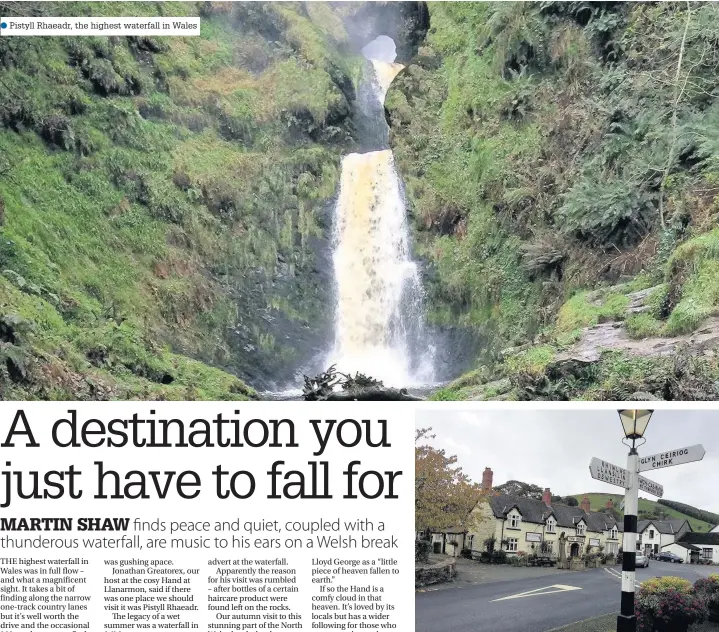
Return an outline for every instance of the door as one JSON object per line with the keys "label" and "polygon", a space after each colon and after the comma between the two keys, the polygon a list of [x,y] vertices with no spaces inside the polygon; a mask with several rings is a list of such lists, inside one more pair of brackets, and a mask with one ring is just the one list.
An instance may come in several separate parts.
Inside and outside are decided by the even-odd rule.
{"label": "door", "polygon": [[577,557],[579,556],[580,548],[578,543],[572,543],[572,544],[570,548],[570,556],[573,557]]}

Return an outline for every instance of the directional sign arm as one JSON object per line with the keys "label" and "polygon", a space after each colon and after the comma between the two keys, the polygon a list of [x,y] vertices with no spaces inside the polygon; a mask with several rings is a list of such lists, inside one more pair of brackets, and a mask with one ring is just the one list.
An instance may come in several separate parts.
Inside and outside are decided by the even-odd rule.
{"label": "directional sign arm", "polygon": [[640,457],[639,462],[639,470],[644,471],[651,470],[683,464],[702,460],[706,452],[704,448],[700,443],[689,447],[670,450],[660,453],[652,455]]}
{"label": "directional sign arm", "polygon": [[592,478],[609,484],[621,487],[626,488],[629,479],[628,470],[594,457],[591,460],[589,468]]}
{"label": "directional sign arm", "polygon": [[663,495],[663,486],[660,485],[644,477],[639,476],[639,488],[640,490],[658,497],[661,498]]}
{"label": "directional sign arm", "polygon": [[[613,485],[627,489],[630,485],[630,478],[628,470],[602,460],[595,457],[591,459],[589,468],[592,478]],[[663,497],[663,487],[660,485],[642,476],[639,476],[639,489],[645,492],[659,497]]]}

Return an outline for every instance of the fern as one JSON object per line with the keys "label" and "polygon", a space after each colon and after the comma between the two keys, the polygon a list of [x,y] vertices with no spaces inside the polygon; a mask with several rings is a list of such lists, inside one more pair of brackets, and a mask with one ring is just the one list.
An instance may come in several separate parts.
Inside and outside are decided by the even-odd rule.
{"label": "fern", "polygon": [[540,68],[545,67],[547,56],[547,39],[546,24],[542,18],[539,8],[534,3],[526,2],[509,3],[504,2],[495,4],[494,10],[481,32],[485,42],[493,44],[495,69],[504,76],[511,69],[519,70],[533,63]]}

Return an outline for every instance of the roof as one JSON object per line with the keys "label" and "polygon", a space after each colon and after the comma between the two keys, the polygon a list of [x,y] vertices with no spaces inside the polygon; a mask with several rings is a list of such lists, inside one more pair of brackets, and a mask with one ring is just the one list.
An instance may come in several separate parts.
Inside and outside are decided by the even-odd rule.
{"label": "roof", "polygon": [[696,532],[689,532],[682,535],[677,542],[681,544],[708,545],[719,546],[719,533],[717,532],[700,533]]}
{"label": "roof", "polygon": [[667,548],[673,546],[678,546],[682,547],[691,551],[700,551],[700,549],[692,544],[688,543],[679,542],[676,542],[662,546],[662,549]]}
{"label": "roof", "polygon": [[586,512],[579,507],[572,507],[559,503],[553,503],[549,508],[543,501],[502,494],[490,496],[490,505],[495,517],[504,518],[506,514],[516,507],[525,522],[544,524],[550,515],[554,515],[558,526],[563,527],[574,528],[581,519],[585,521],[589,530],[595,532],[600,532],[612,529],[615,525],[619,531],[623,531],[622,525],[618,524],[612,515],[604,512]]}
{"label": "roof", "polygon": [[[675,534],[683,527],[685,523],[689,524],[686,519],[672,519],[668,520],[644,520],[638,521],[637,526],[638,533],[642,533],[650,524],[653,525],[660,534]],[[689,525],[689,529],[691,530],[691,525]]]}

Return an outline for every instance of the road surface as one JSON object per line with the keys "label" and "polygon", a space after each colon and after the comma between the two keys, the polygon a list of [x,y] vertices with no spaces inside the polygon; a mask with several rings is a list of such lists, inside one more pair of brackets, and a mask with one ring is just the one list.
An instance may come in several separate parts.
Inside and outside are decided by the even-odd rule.
{"label": "road surface", "polygon": [[[479,632],[485,630],[496,632],[543,632],[578,621],[618,611],[621,591],[621,566],[615,566],[576,572],[568,572],[553,576],[481,584],[459,588],[416,593],[416,632]],[[653,577],[667,575],[684,577],[693,582],[716,571],[716,567],[650,561],[650,567],[636,570],[637,583]]]}

